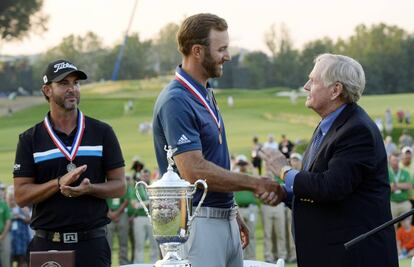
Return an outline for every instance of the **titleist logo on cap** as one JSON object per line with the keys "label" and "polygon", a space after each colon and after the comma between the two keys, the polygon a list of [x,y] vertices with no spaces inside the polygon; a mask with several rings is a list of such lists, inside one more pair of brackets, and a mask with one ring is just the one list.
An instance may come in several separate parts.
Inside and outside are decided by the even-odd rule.
{"label": "titleist logo on cap", "polygon": [[58,63],[54,65],[54,73],[58,72],[59,70],[69,68],[77,70],[77,67],[70,63],[66,62],[60,62],[62,63]]}

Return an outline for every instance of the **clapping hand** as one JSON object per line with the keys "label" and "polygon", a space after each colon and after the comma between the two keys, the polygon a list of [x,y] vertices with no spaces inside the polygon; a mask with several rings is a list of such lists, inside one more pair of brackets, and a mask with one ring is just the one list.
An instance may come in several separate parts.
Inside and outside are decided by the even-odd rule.
{"label": "clapping hand", "polygon": [[60,177],[59,181],[59,185],[62,186],[67,186],[78,180],[81,174],[86,171],[87,167],[87,165],[82,165],[67,173],[61,177]]}
{"label": "clapping hand", "polygon": [[78,167],[71,171],[66,174],[59,179],[60,190],[63,195],[67,197],[77,197],[84,194],[89,192],[90,190],[91,184],[89,179],[88,178],[84,178],[80,184],[81,185],[79,185],[75,187],[71,187],[70,184],[71,184],[79,179],[80,175],[86,171],[87,167],[87,165],[83,165],[79,167]]}

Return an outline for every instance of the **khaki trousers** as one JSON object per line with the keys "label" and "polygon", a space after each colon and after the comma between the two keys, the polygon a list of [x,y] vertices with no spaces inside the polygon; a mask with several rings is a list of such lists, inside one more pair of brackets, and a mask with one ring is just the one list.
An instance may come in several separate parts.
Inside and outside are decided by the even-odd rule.
{"label": "khaki trousers", "polygon": [[275,262],[279,258],[286,260],[287,258],[287,251],[286,228],[285,208],[284,204],[280,204],[274,207],[267,205],[262,205],[263,226],[264,230],[264,256],[266,262]]}

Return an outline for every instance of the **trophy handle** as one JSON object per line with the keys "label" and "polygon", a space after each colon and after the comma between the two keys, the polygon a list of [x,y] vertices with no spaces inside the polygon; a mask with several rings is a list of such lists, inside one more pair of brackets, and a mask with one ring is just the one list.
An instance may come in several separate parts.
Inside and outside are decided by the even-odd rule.
{"label": "trophy handle", "polygon": [[138,181],[140,182],[136,182],[135,189],[135,193],[140,203],[144,209],[151,223],[151,217],[149,213],[149,211],[141,197],[138,189],[140,185],[143,185],[145,188],[146,193],[148,185],[143,181]]}
{"label": "trophy handle", "polygon": [[196,191],[197,189],[197,184],[202,184],[204,188],[204,191],[202,196],[192,216],[190,216],[187,226],[188,225],[189,227],[195,217],[197,216],[198,212],[201,207],[202,203],[203,203],[206,196],[208,187],[206,182],[204,180],[200,179],[194,183],[194,189],[191,193],[192,196]]}

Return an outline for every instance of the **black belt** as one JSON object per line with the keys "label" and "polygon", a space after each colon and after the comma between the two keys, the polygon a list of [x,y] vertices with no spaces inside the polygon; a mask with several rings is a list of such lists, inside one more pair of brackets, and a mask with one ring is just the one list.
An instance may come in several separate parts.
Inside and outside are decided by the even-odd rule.
{"label": "black belt", "polygon": [[106,227],[102,227],[91,230],[80,232],[59,232],[40,230],[36,230],[35,232],[35,236],[41,238],[49,240],[53,242],[74,243],[78,243],[79,241],[93,239],[103,237],[107,236],[106,235]]}

